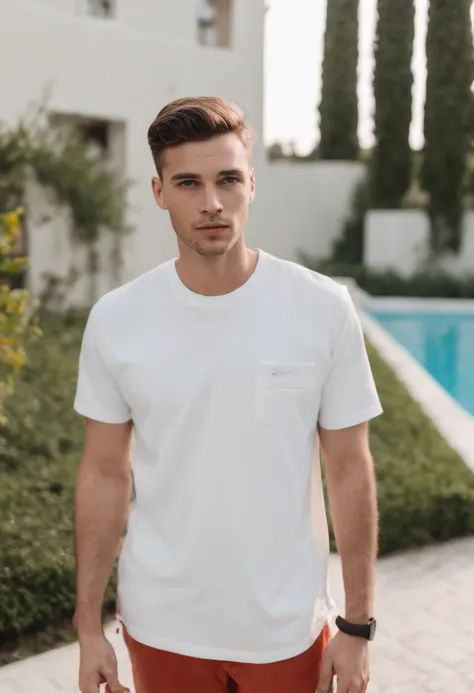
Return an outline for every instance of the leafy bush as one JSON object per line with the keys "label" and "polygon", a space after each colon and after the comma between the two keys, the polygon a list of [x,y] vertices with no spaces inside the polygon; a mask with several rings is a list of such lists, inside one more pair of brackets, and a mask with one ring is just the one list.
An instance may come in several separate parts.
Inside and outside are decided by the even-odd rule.
{"label": "leafy bush", "polygon": [[395,551],[442,540],[474,534],[474,475],[471,471],[440,435],[431,421],[414,401],[392,371],[369,344],[369,354],[385,414],[373,421],[371,427],[371,447],[376,465],[381,523],[380,548],[381,555]]}
{"label": "leafy bush", "polygon": [[[0,634],[0,645],[5,651],[17,635],[47,630],[48,626],[71,618],[74,609],[75,591],[73,536],[73,502],[75,481],[82,444],[82,422],[72,409],[77,369],[77,358],[86,315],[70,315],[61,317],[41,316],[45,337],[31,350],[31,361],[22,374],[16,392],[7,404],[11,427],[0,431]],[[371,429],[372,448],[377,465],[381,518],[381,552],[385,553],[432,541],[474,533],[474,477],[440,436],[377,354],[371,348],[370,355],[385,411],[385,415],[374,420]],[[108,589],[106,605],[114,606],[115,574]]]}
{"label": "leafy bush", "polygon": [[378,271],[370,269],[361,264],[353,264],[346,262],[320,261],[314,260],[306,256],[302,256],[302,262],[313,270],[334,277],[345,277],[354,279],[362,289],[375,296],[417,297],[422,298],[463,298],[474,299],[474,274],[458,277],[439,270],[428,272],[418,272],[410,278],[404,277],[393,271]]}
{"label": "leafy bush", "polygon": [[[82,422],[72,409],[77,370],[77,359],[86,315],[70,315],[63,317],[44,316],[46,338],[30,349],[30,358],[18,381],[16,391],[7,404],[8,425],[0,431],[0,647],[18,634],[43,628],[49,623],[71,618],[75,597],[75,569],[72,526],[75,479],[82,446]],[[112,582],[106,602],[109,606],[114,599]]]}
{"label": "leafy bush", "polygon": [[11,278],[19,273],[24,269],[26,262],[24,258],[14,257],[14,252],[17,242],[20,226],[20,219],[21,209],[14,212],[0,214],[0,425],[5,424],[6,420],[3,414],[3,407],[7,396],[12,394],[14,386],[14,378],[26,362],[25,340],[34,336],[39,336],[40,332],[33,319],[33,311],[35,304],[26,290],[14,288],[11,284]]}
{"label": "leafy bush", "polygon": [[70,317],[42,317],[45,321],[46,336],[43,343],[31,345],[29,358],[17,383],[16,393],[8,402],[9,425],[0,431],[0,472],[28,474],[31,468],[38,475],[55,460],[63,461],[63,456],[69,453],[76,454],[80,451],[82,434],[80,421],[71,408],[77,369],[77,361],[85,318],[79,315]]}
{"label": "leafy bush", "polygon": [[50,204],[69,212],[71,222],[69,226],[72,241],[85,247],[87,260],[85,269],[89,279],[89,296],[92,304],[98,296],[97,282],[102,257],[99,251],[100,240],[107,234],[111,242],[110,269],[115,280],[119,283],[122,254],[121,241],[132,229],[127,221],[127,191],[132,181],[122,179],[102,150],[93,146],[78,121],[51,116],[45,102],[39,102],[14,125],[0,122],[0,210],[8,210],[24,203],[29,185],[33,182],[40,186]]}

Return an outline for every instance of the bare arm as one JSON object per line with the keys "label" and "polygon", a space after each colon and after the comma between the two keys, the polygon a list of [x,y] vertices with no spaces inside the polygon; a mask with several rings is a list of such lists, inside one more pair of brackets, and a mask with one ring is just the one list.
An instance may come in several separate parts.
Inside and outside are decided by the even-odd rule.
{"label": "bare arm", "polygon": [[329,430],[321,428],[319,432],[322,450],[325,460],[329,505],[335,535],[341,559],[346,600],[346,611],[345,618],[352,623],[363,623],[373,616],[373,608],[375,569],[378,546],[378,515],[375,476],[368,440],[368,424],[363,424],[340,430]]}
{"label": "bare arm", "polygon": [[74,622],[80,638],[102,634],[102,608],[105,592],[117,554],[121,536],[127,520],[131,494],[130,448],[133,423],[106,424],[86,418],[84,449],[76,486],[74,527],[76,558],[77,584],[76,609]]}

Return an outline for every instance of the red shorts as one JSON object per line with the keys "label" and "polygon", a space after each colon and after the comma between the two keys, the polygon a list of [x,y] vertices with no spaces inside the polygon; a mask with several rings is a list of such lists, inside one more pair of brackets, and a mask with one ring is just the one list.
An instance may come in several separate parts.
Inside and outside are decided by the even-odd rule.
{"label": "red shorts", "polygon": [[241,693],[314,693],[318,684],[323,652],[331,638],[330,628],[326,625],[318,638],[308,650],[298,656],[278,662],[265,664],[250,664],[201,659],[177,654],[152,648],[135,641],[123,626],[124,637],[131,659],[136,693],[226,693],[231,690]]}

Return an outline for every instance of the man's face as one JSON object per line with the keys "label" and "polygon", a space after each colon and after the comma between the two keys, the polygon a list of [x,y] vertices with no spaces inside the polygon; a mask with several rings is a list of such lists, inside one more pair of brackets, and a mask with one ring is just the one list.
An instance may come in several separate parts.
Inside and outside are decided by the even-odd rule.
{"label": "man's face", "polygon": [[162,178],[152,178],[153,190],[158,206],[168,211],[180,246],[184,244],[201,255],[210,257],[226,253],[241,237],[247,222],[249,205],[253,198],[255,188],[254,173],[250,163],[250,153],[237,135],[229,133],[204,142],[189,143],[166,150]]}

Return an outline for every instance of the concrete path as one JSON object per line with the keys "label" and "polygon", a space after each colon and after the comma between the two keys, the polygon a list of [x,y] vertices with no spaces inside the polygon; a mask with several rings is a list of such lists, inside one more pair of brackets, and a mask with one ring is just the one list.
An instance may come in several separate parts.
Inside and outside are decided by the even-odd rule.
{"label": "concrete path", "polygon": [[[376,613],[379,623],[376,640],[371,644],[372,678],[368,689],[370,693],[474,693],[474,539],[471,538],[380,560],[378,564]],[[0,693],[77,693],[78,648],[74,644],[0,669]],[[127,654],[121,638],[112,628],[107,633],[117,650],[121,680],[133,690],[131,674]],[[343,598],[340,564],[337,557],[331,557],[330,576],[333,597],[342,608]]]}

